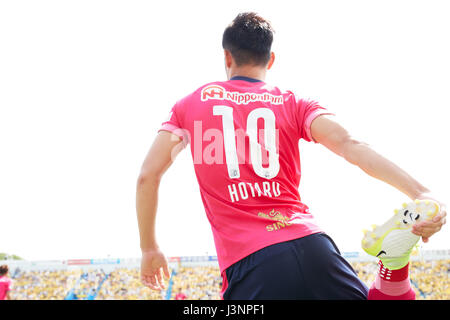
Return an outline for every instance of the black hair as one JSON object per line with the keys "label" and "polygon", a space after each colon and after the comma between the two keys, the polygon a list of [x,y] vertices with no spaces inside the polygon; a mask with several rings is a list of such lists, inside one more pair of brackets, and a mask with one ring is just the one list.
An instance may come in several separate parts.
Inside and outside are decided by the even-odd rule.
{"label": "black hair", "polygon": [[274,31],[270,23],[255,12],[247,12],[243,13],[239,13],[237,16],[225,30],[223,35],[222,44],[224,49],[229,50],[235,61],[238,66],[249,64],[254,65],[260,65],[264,66],[269,62],[271,54],[271,48],[273,40],[273,35]]}
{"label": "black hair", "polygon": [[0,268],[0,276],[6,275],[7,274],[9,270],[8,265],[1,265]]}

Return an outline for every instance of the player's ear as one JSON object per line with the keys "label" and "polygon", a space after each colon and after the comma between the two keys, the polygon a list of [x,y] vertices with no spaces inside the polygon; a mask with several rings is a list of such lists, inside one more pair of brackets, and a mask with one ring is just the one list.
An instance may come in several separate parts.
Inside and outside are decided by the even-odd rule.
{"label": "player's ear", "polygon": [[226,67],[229,68],[231,67],[233,58],[232,57],[231,52],[228,50],[224,49],[225,63]]}
{"label": "player's ear", "polygon": [[271,52],[271,56],[267,66],[267,70],[270,70],[273,64],[275,59],[275,55],[274,52]]}

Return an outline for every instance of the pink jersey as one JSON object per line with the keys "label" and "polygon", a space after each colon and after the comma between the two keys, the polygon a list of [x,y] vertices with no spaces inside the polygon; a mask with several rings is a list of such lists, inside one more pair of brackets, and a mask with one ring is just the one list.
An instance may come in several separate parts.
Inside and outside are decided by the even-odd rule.
{"label": "pink jersey", "polygon": [[186,144],[190,143],[195,170],[206,214],[212,228],[221,274],[229,266],[250,254],[269,245],[306,236],[320,231],[306,205],[302,203],[298,190],[301,174],[298,142],[300,138],[311,142],[310,124],[314,118],[328,112],[316,102],[301,99],[289,91],[284,92],[263,82],[243,77],[236,77],[228,81],[211,83],[201,87],[190,95],[178,101],[172,109],[168,121],[164,122],[160,130],[170,131],[183,139]]}
{"label": "pink jersey", "polygon": [[12,281],[6,276],[0,276],[0,300],[5,300],[7,292],[11,290],[11,285]]}

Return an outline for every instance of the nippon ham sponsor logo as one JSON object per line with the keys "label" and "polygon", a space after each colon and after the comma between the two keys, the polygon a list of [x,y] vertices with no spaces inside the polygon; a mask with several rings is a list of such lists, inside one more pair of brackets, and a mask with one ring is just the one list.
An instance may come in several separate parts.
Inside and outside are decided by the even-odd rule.
{"label": "nippon ham sponsor logo", "polygon": [[276,96],[269,93],[257,93],[243,92],[245,93],[237,92],[230,92],[221,86],[217,85],[210,85],[202,89],[201,94],[201,101],[216,100],[226,100],[231,101],[239,105],[243,104],[246,105],[252,102],[259,102],[270,103],[276,105],[282,105],[284,102],[283,96],[281,95]]}

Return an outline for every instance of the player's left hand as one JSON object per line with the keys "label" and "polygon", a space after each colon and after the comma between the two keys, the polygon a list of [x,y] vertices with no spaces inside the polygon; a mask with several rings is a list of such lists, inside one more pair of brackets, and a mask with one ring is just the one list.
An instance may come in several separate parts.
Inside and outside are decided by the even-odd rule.
{"label": "player's left hand", "polygon": [[422,237],[422,242],[427,243],[432,235],[441,230],[442,226],[446,223],[446,216],[447,214],[446,209],[446,205],[438,200],[431,196],[427,193],[428,194],[422,194],[416,198],[420,200],[425,200],[427,199],[432,200],[438,203],[440,207],[440,212],[430,221],[422,221],[413,226],[412,233]]}

